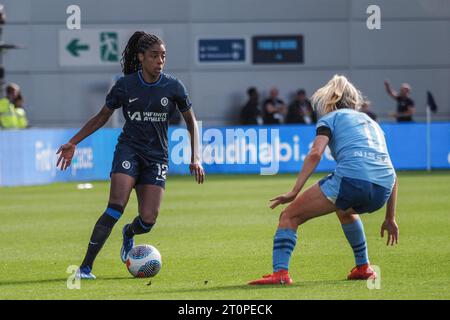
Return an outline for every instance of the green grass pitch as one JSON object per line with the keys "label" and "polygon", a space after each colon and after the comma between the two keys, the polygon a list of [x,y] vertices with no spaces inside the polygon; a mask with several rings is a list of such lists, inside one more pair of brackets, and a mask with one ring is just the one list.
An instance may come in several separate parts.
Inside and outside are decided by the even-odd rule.
{"label": "green grass pitch", "polygon": [[[78,190],[75,183],[58,184],[30,187],[0,188],[0,237],[1,249],[0,272],[0,299],[450,299],[450,172],[418,173],[399,173],[399,195],[397,217],[400,229],[399,245],[388,248],[379,233],[385,210],[362,217],[365,226],[371,263],[381,268],[380,289],[369,290],[365,281],[349,282],[344,279],[354,263],[353,255],[339,224],[337,217],[333,214],[310,221],[299,228],[299,240],[292,257],[290,271],[295,283],[289,287],[254,287],[245,284],[271,270],[272,240],[280,210],[269,210],[269,198],[292,188],[296,175],[260,176],[208,176],[205,185],[197,186],[191,177],[170,177],[158,222],[150,234],[136,237],[136,242],[155,245],[163,255],[162,271],[154,279],[133,279],[119,259],[122,226],[133,219],[138,210],[134,193],[125,212],[96,261],[94,272],[98,278],[94,281],[82,281],[80,289],[69,290],[66,285],[67,267],[81,262],[94,224],[107,203],[109,182],[94,182],[92,190]],[[311,184],[323,175],[315,175],[309,180]]]}

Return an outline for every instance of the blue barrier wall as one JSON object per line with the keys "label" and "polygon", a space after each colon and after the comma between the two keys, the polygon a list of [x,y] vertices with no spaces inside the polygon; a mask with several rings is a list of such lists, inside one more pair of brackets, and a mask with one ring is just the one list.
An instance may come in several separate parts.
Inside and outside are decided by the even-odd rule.
{"label": "blue barrier wall", "polygon": [[[65,173],[58,170],[55,165],[57,157],[56,152],[58,147],[69,140],[76,130],[72,129],[32,129],[23,131],[0,131],[0,186],[8,186],[42,184],[61,181],[108,180],[114,148],[121,129],[102,129],[89,137],[79,145],[71,166]],[[311,126],[275,126],[270,127],[236,127],[202,128],[203,150],[202,150],[204,165],[207,174],[219,173],[242,173],[265,174],[297,172],[315,136],[315,128]],[[415,123],[413,124],[382,124],[392,161],[397,170],[420,170],[427,168],[427,124]],[[431,140],[431,165],[433,169],[450,169],[450,123],[433,123],[430,128]],[[171,157],[169,165],[169,174],[188,174],[189,152],[188,134],[184,128],[172,127],[169,131],[169,150]],[[336,163],[327,151],[316,171],[332,171]],[[270,152],[277,149],[279,152]]]}

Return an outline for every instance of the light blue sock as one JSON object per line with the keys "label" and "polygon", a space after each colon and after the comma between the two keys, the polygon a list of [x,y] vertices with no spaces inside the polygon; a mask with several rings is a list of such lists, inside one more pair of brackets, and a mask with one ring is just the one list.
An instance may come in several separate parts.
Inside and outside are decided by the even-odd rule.
{"label": "light blue sock", "polygon": [[345,235],[354,252],[355,260],[357,266],[369,263],[367,247],[364,229],[362,222],[359,218],[358,220],[350,224],[341,224]]}
{"label": "light blue sock", "polygon": [[292,252],[295,247],[297,240],[297,235],[295,231],[290,229],[278,229],[276,233],[274,238],[273,255],[273,268],[274,272],[282,270],[288,270],[289,266],[290,259]]}

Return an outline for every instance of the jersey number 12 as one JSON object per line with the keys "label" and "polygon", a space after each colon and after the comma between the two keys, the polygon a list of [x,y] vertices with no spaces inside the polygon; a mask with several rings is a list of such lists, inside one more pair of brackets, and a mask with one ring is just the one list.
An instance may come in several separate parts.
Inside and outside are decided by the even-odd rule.
{"label": "jersey number 12", "polygon": [[167,180],[166,179],[167,169],[168,171],[168,166],[164,164],[161,164],[157,163],[158,173],[158,177],[157,175],[156,180],[163,181]]}

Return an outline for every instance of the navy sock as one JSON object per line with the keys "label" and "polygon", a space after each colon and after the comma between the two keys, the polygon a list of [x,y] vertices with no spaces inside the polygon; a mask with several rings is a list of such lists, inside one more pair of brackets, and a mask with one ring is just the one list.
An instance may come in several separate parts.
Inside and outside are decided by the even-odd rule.
{"label": "navy sock", "polygon": [[290,229],[278,229],[276,233],[274,238],[273,255],[273,271],[276,272],[282,270],[288,270],[291,256],[293,250],[294,250],[297,240],[297,235],[295,231]]}
{"label": "navy sock", "polygon": [[124,210],[122,206],[113,204],[108,204],[107,208],[103,214],[98,220],[94,227],[85,257],[80,267],[80,268],[89,267],[92,271],[93,264],[96,257],[100,251],[110,234],[114,226],[118,220],[121,216]]}
{"label": "navy sock", "polygon": [[128,227],[125,231],[125,236],[130,239],[134,237],[134,235],[144,234],[150,232],[150,231],[154,225],[155,224],[149,224],[144,222],[139,215],[138,215]]}
{"label": "navy sock", "polygon": [[367,247],[366,241],[363,224],[359,218],[358,220],[350,224],[343,224],[342,227],[345,235],[348,241],[354,252],[355,262],[357,266],[369,263]]}

